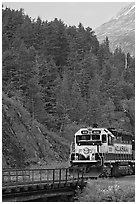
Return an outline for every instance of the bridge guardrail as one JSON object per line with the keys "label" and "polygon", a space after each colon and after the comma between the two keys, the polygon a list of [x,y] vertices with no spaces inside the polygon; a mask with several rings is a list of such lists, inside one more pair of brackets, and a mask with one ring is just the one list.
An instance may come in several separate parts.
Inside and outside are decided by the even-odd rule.
{"label": "bridge guardrail", "polygon": [[71,168],[71,174],[69,168],[59,168],[57,169],[6,169],[2,171],[2,187],[11,186],[23,185],[27,184],[46,183],[50,183],[54,184],[55,182],[60,184],[62,182],[74,181],[75,180],[79,181],[80,179],[83,180],[84,169],[80,170],[78,167],[78,169],[74,168],[76,169]]}

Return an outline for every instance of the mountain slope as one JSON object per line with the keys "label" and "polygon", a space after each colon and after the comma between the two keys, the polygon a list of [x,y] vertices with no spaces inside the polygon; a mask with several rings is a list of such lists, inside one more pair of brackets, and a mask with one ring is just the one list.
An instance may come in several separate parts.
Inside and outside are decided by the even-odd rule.
{"label": "mountain slope", "polygon": [[14,99],[8,98],[6,94],[3,93],[2,122],[2,129],[3,127],[2,134],[3,132],[2,139],[2,146],[3,150],[2,151],[3,155],[2,159],[3,163],[3,167],[18,167],[18,168],[27,166],[33,164],[50,164],[53,162],[58,161],[67,160],[69,156],[69,145],[68,141],[58,136],[54,133],[48,131],[43,125],[39,124],[36,120],[32,120],[29,113],[25,109],[18,101]]}
{"label": "mountain slope", "polygon": [[109,39],[110,43],[110,47],[113,52],[116,47],[121,47],[124,52],[128,52],[132,55],[136,54],[135,53],[135,4],[134,2],[129,4],[119,12],[118,11],[117,15],[112,18],[107,22],[102,25],[96,29],[95,28],[95,32],[99,41],[101,42],[105,39],[106,35]]}

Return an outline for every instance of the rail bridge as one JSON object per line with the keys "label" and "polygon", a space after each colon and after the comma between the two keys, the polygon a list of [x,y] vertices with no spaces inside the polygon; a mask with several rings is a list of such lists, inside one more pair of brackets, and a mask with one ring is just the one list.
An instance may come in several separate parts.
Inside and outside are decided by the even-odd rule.
{"label": "rail bridge", "polygon": [[84,169],[82,170],[78,170],[72,169],[71,174],[69,169],[67,168],[63,168],[59,169],[7,169],[3,170],[2,175],[2,201],[5,202],[30,201],[44,198],[44,202],[45,201],[51,198],[55,197],[55,198],[60,196],[67,197],[71,196],[72,197],[75,193],[75,191],[78,186],[81,188],[85,185],[84,174]]}

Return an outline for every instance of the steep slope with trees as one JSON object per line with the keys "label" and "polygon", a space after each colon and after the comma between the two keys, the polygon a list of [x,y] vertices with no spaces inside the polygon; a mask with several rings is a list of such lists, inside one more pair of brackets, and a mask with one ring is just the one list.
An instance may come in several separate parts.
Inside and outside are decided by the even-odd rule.
{"label": "steep slope with trees", "polygon": [[45,164],[49,164],[52,162],[66,160],[68,159],[69,150],[69,146],[68,142],[64,139],[59,137],[54,133],[47,130],[43,125],[39,123],[31,117],[30,113],[26,111],[26,109],[15,99],[9,98],[3,93],[3,121],[2,119],[3,127],[3,135],[2,139],[3,145],[3,161],[5,161],[3,167],[9,166],[14,167],[24,167],[29,165],[38,164],[42,165]]}
{"label": "steep slope with trees", "polygon": [[[46,162],[51,157],[52,159],[57,157],[65,159],[69,152],[68,147],[72,139],[74,133],[80,126],[87,125],[91,125],[96,122],[101,126],[119,128],[134,134],[134,102],[135,96],[134,92],[135,80],[135,58],[130,55],[130,53],[126,54],[120,48],[116,48],[113,54],[110,50],[109,41],[108,37],[100,44],[93,30],[89,27],[85,28],[81,23],[77,26],[66,26],[62,20],[55,19],[51,22],[43,21],[38,17],[37,20],[33,20],[28,16],[24,14],[23,10],[17,11],[8,8],[2,9],[2,24],[3,28],[2,32],[3,54],[2,52],[3,74],[2,78],[3,86],[3,157],[12,161],[9,157],[8,149],[14,144],[13,149],[19,150],[22,159],[17,159],[11,149],[14,159],[26,162],[27,156],[35,160],[35,150],[40,158],[45,158]],[[27,135],[30,135],[28,139],[32,145],[32,151],[30,151],[28,146],[23,146],[30,144],[19,143],[20,137],[27,142]],[[39,132],[43,130],[47,134],[48,130],[55,133],[46,138],[43,133]],[[7,104],[10,104],[12,110],[11,112]],[[52,145],[54,146],[54,150],[48,148]],[[18,109],[14,104],[21,107]],[[19,116],[21,111],[23,115]],[[20,125],[20,131],[17,130]],[[11,145],[9,148],[7,144]],[[22,120],[24,114],[24,119]]]}

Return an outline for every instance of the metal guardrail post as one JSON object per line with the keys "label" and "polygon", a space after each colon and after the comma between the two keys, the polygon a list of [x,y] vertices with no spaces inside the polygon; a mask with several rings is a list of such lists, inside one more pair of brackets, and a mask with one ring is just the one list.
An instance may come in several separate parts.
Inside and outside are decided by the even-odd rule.
{"label": "metal guardrail post", "polygon": [[19,180],[18,177],[18,171],[16,169],[16,180],[17,184]]}
{"label": "metal guardrail post", "polygon": [[67,179],[68,173],[67,175],[68,169],[66,169],[65,181],[67,184]]}
{"label": "metal guardrail post", "polygon": [[47,181],[49,181],[49,171],[47,170],[46,169]]}
{"label": "metal guardrail post", "polygon": [[9,184],[11,182],[10,171],[8,171],[8,178]]}
{"label": "metal guardrail post", "polygon": [[55,169],[53,169],[53,183],[54,185],[55,177]]}
{"label": "metal guardrail post", "polygon": [[30,180],[32,183],[33,185],[34,181],[34,170],[31,170],[30,173],[30,179],[32,180]]}
{"label": "metal guardrail post", "polygon": [[4,182],[4,174],[2,172],[2,185]]}
{"label": "metal guardrail post", "polygon": [[40,184],[42,180],[42,170],[39,171],[40,175]]}
{"label": "metal guardrail post", "polygon": [[61,181],[61,169],[59,169],[59,185]]}
{"label": "metal guardrail post", "polygon": [[25,181],[24,169],[22,172],[23,180],[24,183]]}
{"label": "metal guardrail post", "polygon": [[29,169],[29,183],[31,180],[30,173],[31,171]]}

